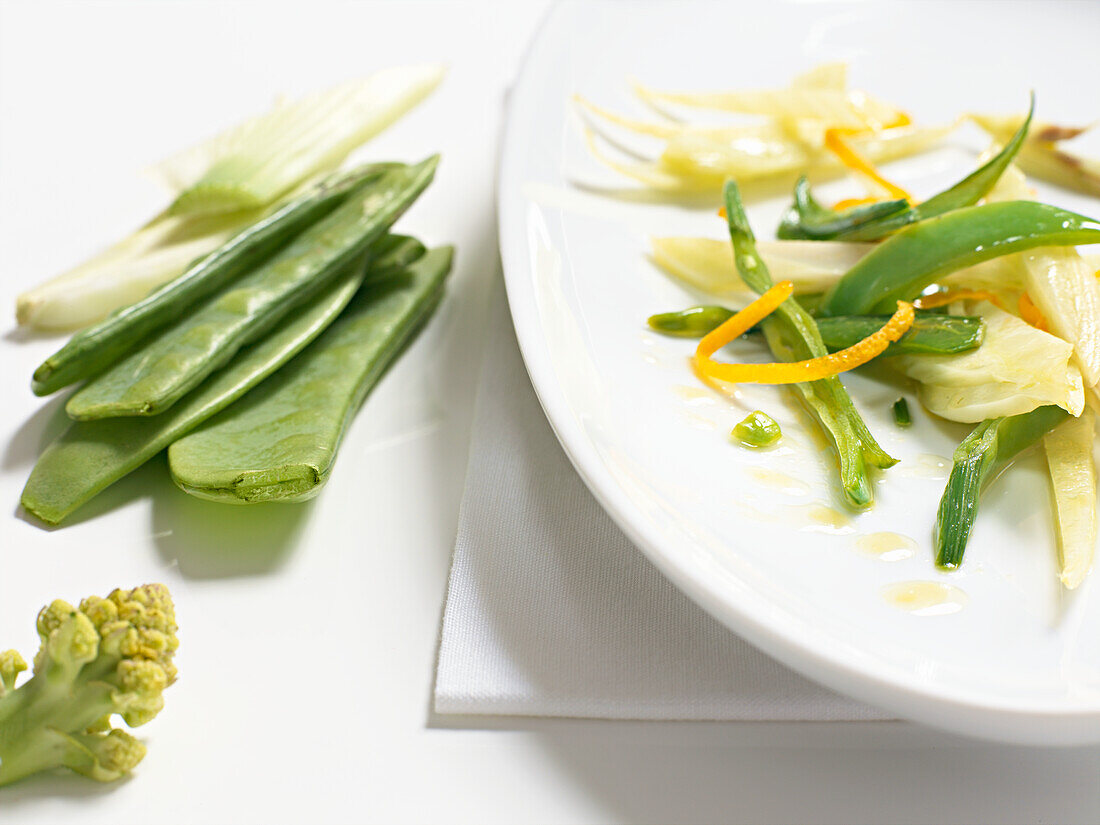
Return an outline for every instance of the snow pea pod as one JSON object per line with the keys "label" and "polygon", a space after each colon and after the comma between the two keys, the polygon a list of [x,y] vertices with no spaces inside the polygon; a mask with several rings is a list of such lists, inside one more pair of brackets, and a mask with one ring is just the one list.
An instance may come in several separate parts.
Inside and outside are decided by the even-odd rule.
{"label": "snow pea pod", "polygon": [[[873,492],[866,464],[882,468],[890,467],[897,461],[884,451],[871,434],[840,380],[833,376],[818,381],[790,385],[833,443],[838,455],[841,485],[846,501],[854,507],[868,507],[873,501]],[[802,360],[826,355],[827,351],[813,318],[795,299],[789,298],[761,324],[773,356],[786,361]],[[727,181],[724,192],[728,223],[738,272],[747,286],[761,294],[774,284],[769,272],[756,250],[755,240],[744,210],[737,185],[732,181]]]}
{"label": "snow pea pod", "polygon": [[1036,247],[1100,243],[1100,223],[1090,218],[1049,205],[1030,201],[1004,201],[960,209],[907,226],[874,249],[845,274],[826,296],[819,310],[822,315],[858,315],[891,312],[898,300],[913,300],[927,286],[946,274],[990,259]]}
{"label": "snow pea pod", "polygon": [[960,564],[977,515],[979,500],[984,488],[1023,451],[1037,443],[1046,434],[1070,415],[1057,406],[1041,406],[1025,414],[982,421],[960,444],[953,455],[953,467],[938,509],[934,538],[937,566],[954,569]]}
{"label": "snow pea pod", "polygon": [[[990,191],[1024,145],[1034,112],[1035,98],[1032,93],[1028,114],[1013,136],[996,155],[964,179],[948,189],[912,207],[905,200],[858,206],[838,213],[821,206],[812,196],[807,179],[803,177],[796,186],[796,204],[785,213],[778,232],[780,238],[821,240],[840,239],[851,241],[869,241],[881,239],[905,226],[975,204]],[[875,207],[881,207],[882,214],[875,214]]]}
{"label": "snow pea pod", "polygon": [[[977,348],[981,344],[985,323],[978,317],[954,316],[938,313],[920,313],[910,328],[899,340],[891,344],[880,357],[907,354],[955,354]],[[678,312],[661,313],[648,318],[649,327],[661,333],[680,337],[702,337],[733,316],[733,310],[718,306],[697,306]],[[880,329],[888,322],[890,316],[838,316],[815,319],[822,340],[829,351],[834,352],[854,345]],[[758,332],[760,327],[755,327],[748,332]]]}
{"label": "snow pea pod", "polygon": [[43,452],[32,471],[20,498],[23,508],[46,523],[57,524],[105,488],[127,475],[206,419],[227,406],[288,361],[326,328],[346,306],[365,277],[362,267],[350,267],[267,338],[243,350],[230,366],[208,378],[196,391],[162,415],[145,418],[117,418],[74,423]]}
{"label": "snow pea pod", "polygon": [[355,260],[359,259],[417,197],[431,180],[439,157],[433,157],[417,165],[390,170],[360,190],[329,215],[306,229],[273,257],[202,306],[105,371],[72,396],[66,408],[71,418],[85,420],[118,416],[154,415],[165,411],[219,367],[227,363],[240,347],[259,338],[297,305],[314,295]]}
{"label": "snow pea pod", "polygon": [[449,247],[432,250],[385,286],[362,292],[322,336],[271,379],[170,447],[169,462],[174,482],[186,492],[209,500],[242,504],[267,501],[299,501],[314,497],[329,478],[345,429],[368,393],[437,305],[451,264],[452,251]]}
{"label": "snow pea pod", "polygon": [[91,377],[116,361],[154,330],[172,323],[180,313],[260,263],[300,232],[335,209],[356,189],[377,178],[397,164],[371,164],[329,177],[307,192],[237,234],[218,249],[189,266],[181,275],[157,289],[136,303],[118,310],[102,321],[78,332],[60,349],[44,361],[33,373],[32,389],[36,395],[47,395],[71,384]]}

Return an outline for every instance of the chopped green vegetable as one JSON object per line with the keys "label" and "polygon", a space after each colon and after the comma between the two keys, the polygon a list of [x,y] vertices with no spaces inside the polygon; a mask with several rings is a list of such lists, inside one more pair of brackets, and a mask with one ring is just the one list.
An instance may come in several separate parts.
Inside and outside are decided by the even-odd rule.
{"label": "chopped green vegetable", "polygon": [[779,424],[764,412],[758,410],[753,412],[734,427],[731,435],[746,447],[759,448],[770,446],[776,443],[783,435]]}
{"label": "chopped green vegetable", "polygon": [[800,180],[795,191],[795,205],[785,214],[778,232],[779,238],[820,240],[839,239],[850,241],[868,241],[880,239],[908,225],[975,204],[992,189],[1023,146],[1031,123],[1035,101],[1032,93],[1030,108],[1026,117],[1001,151],[959,183],[911,208],[905,199],[858,206],[839,212],[825,208],[814,200],[805,177]]}
{"label": "chopped green vegetable", "polygon": [[647,320],[648,326],[655,331],[671,336],[696,338],[704,336],[733,316],[734,311],[718,306],[696,306],[683,310],[652,315]]}
{"label": "chopped green vegetable", "polygon": [[215,370],[229,362],[241,346],[257,339],[299,304],[319,292],[350,265],[358,261],[431,182],[438,160],[437,155],[415,166],[388,170],[380,179],[367,185],[325,218],[305,230],[275,256],[222,293],[88,383],[70,398],[65,410],[77,421],[110,417],[155,415],[169,408]]}
{"label": "chopped green vegetable", "polygon": [[1100,243],[1100,225],[1093,219],[1049,205],[1030,201],[1007,201],[963,208],[907,226],[885,241],[852,268],[827,295],[821,309],[822,315],[856,315],[893,312],[898,300],[913,300],[926,287],[951,272],[994,258],[1037,247]]}
{"label": "chopped green vegetable", "polygon": [[[867,507],[873,502],[873,491],[867,471],[867,463],[884,469],[897,462],[879,446],[856,409],[839,379],[834,376],[805,384],[790,385],[827,434],[836,449],[840,466],[841,485],[847,502],[854,507]],[[802,360],[826,355],[827,351],[813,318],[793,298],[789,298],[762,324],[768,345],[776,359],[788,361]],[[736,183],[728,180],[724,190],[728,223],[737,267],[743,281],[756,292],[761,294],[774,285],[768,269],[756,251],[754,237],[746,216]]]}
{"label": "chopped green vegetable", "polygon": [[893,403],[892,409],[894,420],[897,426],[902,427],[909,427],[912,423],[911,415],[908,403],[903,396]]}
{"label": "chopped green vegetable", "polygon": [[976,518],[980,497],[985,488],[1021,452],[1037,443],[1058,424],[1069,417],[1068,413],[1056,406],[1043,406],[1021,415],[984,421],[961,443],[954,453],[952,470],[939,506],[934,532],[934,541],[937,565],[946,568],[955,568],[960,564]]}
{"label": "chopped green vegetable", "polygon": [[386,287],[361,293],[319,339],[264,384],[170,447],[169,461],[173,479],[180,488],[201,498],[230,503],[306,500],[317,494],[329,477],[342,436],[363,399],[437,305],[453,258],[450,247],[431,250]]}
{"label": "chopped green vegetable", "polygon": [[381,165],[371,165],[333,176],[275,212],[245,229],[209,255],[196,262],[176,278],[141,300],[117,311],[103,321],[77,333],[59,350],[44,361],[35,371],[32,386],[36,395],[46,395],[75,382],[90,378],[121,357],[152,331],[175,321],[184,310],[216,291],[224,288],[234,279],[266,258],[296,235],[341,204],[359,187],[381,176],[388,167]]}
{"label": "chopped green vegetable", "polygon": [[34,675],[16,688],[16,679],[27,664],[16,651],[0,652],[0,787],[39,772],[65,767],[99,781],[113,781],[130,772],[145,757],[145,745],[123,730],[111,727],[111,716],[118,715],[131,727],[141,726],[155,717],[164,706],[163,691],[175,681],[177,671],[172,659],[178,646],[174,606],[166,586],[152,583],[129,591],[115,590],[106,599],[93,596],[83,600],[78,608],[58,599],[38,613],[37,629],[42,644],[34,660]]}
{"label": "chopped green vegetable", "polygon": [[159,165],[158,170],[179,192],[168,212],[176,215],[233,211],[270,205],[310,178],[337,169],[352,151],[404,115],[432,92],[441,80],[445,71],[441,66],[429,65],[391,68],[293,101],[280,100],[270,112],[250,119]]}
{"label": "chopped green vegetable", "polygon": [[[912,326],[898,341],[891,344],[884,353],[883,357],[911,354],[956,354],[977,348],[983,340],[984,326],[981,317],[953,316],[940,313],[922,313],[917,316]],[[702,337],[733,316],[734,312],[724,307],[710,305],[693,307],[679,312],[670,312],[651,316],[648,320],[649,327],[664,334],[680,337]],[[883,327],[889,321],[889,316],[838,316],[814,319],[827,350],[833,352],[855,345]],[[759,326],[749,331],[759,331]]]}
{"label": "chopped green vegetable", "polygon": [[279,368],[324,330],[340,313],[363,281],[363,271],[351,269],[264,339],[239,353],[231,364],[214,375],[170,410],[155,417],[107,419],[74,423],[42,453],[22,491],[21,504],[29,512],[46,523],[57,524],[105,488],[124,477],[206,419],[228,405]]}

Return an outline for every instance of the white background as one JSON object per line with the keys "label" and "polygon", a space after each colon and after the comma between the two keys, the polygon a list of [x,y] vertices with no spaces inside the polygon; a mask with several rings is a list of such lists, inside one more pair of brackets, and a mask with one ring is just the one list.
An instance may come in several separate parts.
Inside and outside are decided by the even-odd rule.
{"label": "white background", "polygon": [[0,413],[0,645],[34,651],[33,615],[43,603],[151,580],[166,580],[176,595],[181,629],[180,682],[169,691],[165,713],[141,731],[151,750],[131,781],[105,787],[73,777],[40,778],[0,792],[0,823],[436,822],[1093,822],[1100,818],[1100,749],[1041,751],[977,744],[902,724],[680,724],[434,718],[429,709],[437,631],[461,488],[488,291],[498,272],[493,203],[494,164],[505,93],[545,4],[319,3],[36,3],[0,4],[0,307],[11,307],[16,294],[136,226],[160,206],[160,194],[135,173],[149,163],[264,106],[278,92],[297,94],[396,63],[445,60],[449,79],[427,103],[368,147],[373,157],[414,159],[438,150],[445,156],[437,182],[401,225],[431,243],[454,242],[459,252],[450,296],[426,334],[384,380],[354,424],[328,489],[312,505],[226,509],[175,491],[159,458],[101,496],[64,529],[44,532],[15,513],[19,490],[41,444],[59,425],[60,402],[35,399],[25,387],[30,371],[57,341],[26,339],[8,321],[0,325],[0,362],[6,390]]}

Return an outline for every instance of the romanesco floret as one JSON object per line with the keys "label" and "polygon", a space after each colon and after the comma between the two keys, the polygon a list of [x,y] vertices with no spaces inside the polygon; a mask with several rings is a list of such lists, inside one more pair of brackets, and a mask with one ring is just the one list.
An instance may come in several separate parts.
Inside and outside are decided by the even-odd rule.
{"label": "romanesco floret", "polygon": [[116,590],[105,598],[88,597],[77,608],[59,599],[41,611],[36,622],[42,645],[34,659],[34,675],[20,686],[15,683],[27,664],[16,651],[0,652],[0,786],[37,772],[63,766],[100,781],[112,781],[129,772],[145,756],[145,747],[131,735],[110,725],[111,716],[117,714],[132,728],[152,720],[163,707],[163,690],[175,680],[176,670],[172,660],[178,644],[173,602],[165,585],[151,584],[128,591]]}

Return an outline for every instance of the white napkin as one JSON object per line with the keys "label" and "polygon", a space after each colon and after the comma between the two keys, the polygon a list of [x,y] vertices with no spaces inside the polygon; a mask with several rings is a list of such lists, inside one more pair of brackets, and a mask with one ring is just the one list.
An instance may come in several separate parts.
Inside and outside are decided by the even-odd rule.
{"label": "white napkin", "polygon": [[435,691],[435,711],[445,714],[490,714],[647,719],[768,720],[863,720],[888,718],[881,712],[812,683],[755,649],[709,616],[670,584],[610,520],[576,474],[548,425],[524,369],[502,291],[498,286],[490,312],[488,347],[479,386],[469,462],[441,636]]}

